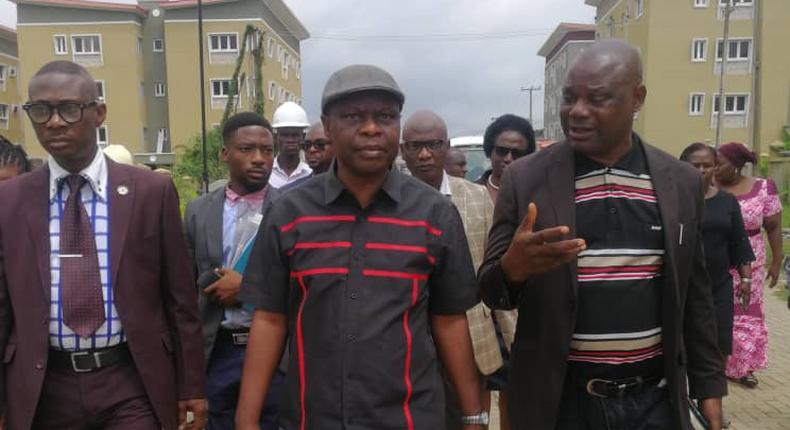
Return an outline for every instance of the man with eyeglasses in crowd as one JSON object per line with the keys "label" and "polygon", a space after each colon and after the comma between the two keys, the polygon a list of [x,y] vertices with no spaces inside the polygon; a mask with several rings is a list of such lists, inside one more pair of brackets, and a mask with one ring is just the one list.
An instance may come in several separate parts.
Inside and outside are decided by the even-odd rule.
{"label": "man with eyeglasses in crowd", "polygon": [[497,192],[499,188],[502,175],[506,167],[515,160],[531,153],[536,150],[534,130],[528,120],[517,115],[505,114],[495,119],[487,128],[484,135],[483,151],[485,155],[491,160],[491,169],[487,170],[476,182],[487,187],[492,200],[496,201]]}
{"label": "man with eyeglasses in crowd", "polygon": [[248,346],[236,423],[239,430],[255,430],[268,383],[277,366],[287,335],[290,348],[287,394],[279,423],[283,429],[382,429],[434,430],[444,428],[444,391],[439,370],[440,359],[459,395],[466,430],[481,430],[488,421],[480,406],[479,389],[465,312],[477,303],[477,288],[461,220],[452,203],[426,185],[391,167],[398,151],[403,94],[390,74],[376,66],[352,65],[335,72],[325,86],[322,99],[322,123],[335,148],[336,159],[329,171],[284,194],[266,215],[244,277],[240,298],[256,308]]}
{"label": "man with eyeglasses in crowd", "polygon": [[[8,429],[65,429],[120,428],[151,429],[202,428],[206,421],[203,348],[195,291],[185,242],[181,229],[178,198],[171,178],[113,162],[98,149],[95,130],[106,120],[107,107],[97,100],[97,84],[84,68],[67,60],[47,63],[33,77],[29,86],[29,102],[24,105],[40,143],[50,155],[45,167],[0,184],[0,356],[5,357],[0,368],[0,412]],[[185,420],[189,410],[196,417],[190,426]]]}
{"label": "man with eyeglasses in crowd", "polygon": [[[440,192],[454,203],[460,214],[472,259],[475,272],[482,262],[488,234],[492,221],[494,206],[485,188],[466,180],[448,175],[444,168],[450,147],[448,138],[447,127],[443,119],[434,112],[425,110],[416,112],[405,121],[403,132],[403,142],[401,146],[402,157],[412,175]],[[502,366],[503,362],[498,343],[491,310],[481,303],[466,312],[476,364],[481,375],[491,374]],[[461,414],[452,385],[445,379],[447,392],[446,405],[446,422],[448,430],[460,429],[462,424],[460,418]],[[490,394],[487,390],[480,390],[484,409],[488,410]]]}
{"label": "man with eyeglasses in crowd", "polygon": [[334,157],[334,152],[331,141],[325,136],[323,125],[320,121],[313,124],[307,131],[302,148],[305,154],[305,159],[308,165],[312,170],[312,176],[326,172],[329,168]]}

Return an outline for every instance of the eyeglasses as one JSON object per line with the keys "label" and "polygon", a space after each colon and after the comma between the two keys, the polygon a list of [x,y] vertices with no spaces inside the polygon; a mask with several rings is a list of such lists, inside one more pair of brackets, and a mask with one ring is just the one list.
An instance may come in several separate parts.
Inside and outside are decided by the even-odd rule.
{"label": "eyeglasses", "polygon": [[319,151],[323,151],[327,145],[331,144],[328,140],[322,139],[317,139],[315,140],[305,140],[302,144],[302,150],[309,151],[311,147],[315,147]]}
{"label": "eyeglasses", "polygon": [[494,146],[494,152],[500,157],[506,157],[509,153],[513,159],[517,159],[527,155],[529,153],[525,150],[518,149],[499,146]]}
{"label": "eyeglasses", "polygon": [[36,124],[44,124],[49,121],[56,110],[61,119],[69,124],[75,124],[83,119],[84,109],[97,105],[97,101],[92,101],[87,103],[71,102],[65,102],[54,104],[36,102],[32,103],[27,103],[22,106],[27,113],[31,121]]}
{"label": "eyeglasses", "polygon": [[422,141],[407,141],[402,144],[406,152],[415,153],[419,153],[424,148],[431,152],[435,152],[442,148],[446,141],[439,139],[434,140]]}

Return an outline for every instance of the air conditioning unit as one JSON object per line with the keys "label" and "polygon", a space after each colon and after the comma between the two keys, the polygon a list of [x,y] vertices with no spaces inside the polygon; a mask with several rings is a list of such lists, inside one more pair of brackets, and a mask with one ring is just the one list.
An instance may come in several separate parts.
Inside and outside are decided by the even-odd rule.
{"label": "air conditioning unit", "polygon": [[16,67],[12,67],[14,66],[10,67],[8,72],[10,77],[16,77],[17,75],[17,71]]}

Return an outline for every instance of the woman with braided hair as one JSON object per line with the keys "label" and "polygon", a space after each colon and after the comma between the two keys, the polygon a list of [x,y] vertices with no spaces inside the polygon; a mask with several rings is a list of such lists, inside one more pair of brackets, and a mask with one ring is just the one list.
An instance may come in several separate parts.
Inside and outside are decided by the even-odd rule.
{"label": "woman with braided hair", "polygon": [[0,181],[6,180],[26,172],[30,171],[30,164],[27,158],[27,155],[21,146],[13,144],[2,136],[0,136]]}

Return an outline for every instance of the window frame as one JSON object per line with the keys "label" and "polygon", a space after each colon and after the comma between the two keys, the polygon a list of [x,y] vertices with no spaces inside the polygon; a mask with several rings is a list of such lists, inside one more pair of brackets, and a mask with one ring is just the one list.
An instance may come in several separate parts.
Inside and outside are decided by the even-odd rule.
{"label": "window frame", "polygon": [[[703,92],[693,92],[689,94],[688,115],[691,116],[703,116],[705,111],[705,102],[706,94]],[[694,109],[695,105],[694,101],[696,97],[700,97],[699,105],[699,109],[695,111]]]}
{"label": "window frame", "polygon": [[[691,62],[696,63],[707,62],[708,42],[708,38],[693,38],[691,45]],[[702,50],[701,57],[696,57],[697,52],[696,47],[698,42],[702,42]]]}
{"label": "window frame", "polygon": [[[156,38],[152,39],[152,52],[164,52],[164,39],[160,38]],[[159,42],[160,46],[161,47],[157,48],[157,42]]]}
{"label": "window frame", "polygon": [[[209,53],[213,54],[230,53],[234,53],[238,54],[240,52],[239,43],[239,32],[214,32],[207,34],[208,39],[208,43]],[[229,37],[227,45],[229,47],[224,50],[221,46],[221,37]],[[231,35],[235,39],[236,43],[236,48],[231,50],[230,45],[230,40]],[[218,44],[218,48],[214,50],[212,43],[212,38],[217,36]]]}
{"label": "window frame", "polygon": [[154,85],[154,97],[165,97],[166,95],[166,84],[163,82],[155,82]]}
{"label": "window frame", "polygon": [[707,8],[709,5],[709,0],[692,0],[693,4],[693,8],[701,9],[702,8]]}
{"label": "window frame", "polygon": [[[58,56],[65,55],[69,55],[69,40],[68,35],[64,34],[53,34],[53,40],[54,54]],[[63,43],[63,51],[59,51],[59,45],[58,40],[60,39]]]}
{"label": "window frame", "polygon": [[[225,99],[229,97],[230,83],[233,80],[230,78],[215,78],[210,80],[210,90],[212,99],[221,99],[225,98]],[[227,91],[223,96],[223,94],[217,95],[214,91],[214,82],[227,82],[228,86]],[[222,89],[222,86],[219,88]]]}
{"label": "window frame", "polygon": [[[0,121],[9,121],[10,115],[9,111],[11,110],[11,105],[4,103],[0,103]],[[4,110],[4,115],[2,115],[2,114]]]}
{"label": "window frame", "polygon": [[[94,34],[71,34],[71,51],[73,56],[82,56],[97,55],[101,56],[103,53],[103,43],[102,36],[99,32]],[[94,38],[95,37],[98,42],[99,46],[98,51],[84,52],[85,45],[83,40],[82,47],[82,52],[77,52],[75,45],[75,41],[78,39]]]}
{"label": "window frame", "polygon": [[277,94],[277,84],[274,80],[269,82],[268,90],[268,94],[269,100],[275,101]]}
{"label": "window frame", "polygon": [[[729,46],[726,47],[728,63],[733,62],[742,62],[751,61],[753,50],[753,38],[747,37],[737,37],[733,38],[728,38],[728,45],[737,44],[738,53],[740,54],[741,48],[743,42],[749,42],[748,46],[749,46],[747,57],[730,57],[730,51]],[[715,62],[722,62],[722,57],[719,56],[719,44],[723,45],[723,38],[716,38]],[[724,50],[724,46],[722,50]]]}
{"label": "window frame", "polygon": [[[725,93],[725,109],[722,115],[730,115],[735,116],[748,115],[749,111],[750,93]],[[726,106],[727,102],[727,98],[734,98],[733,107],[737,109],[737,99],[740,97],[744,97],[744,109],[740,111],[736,109],[728,111]],[[719,97],[721,95],[717,93],[713,95],[712,106],[712,115],[717,115],[718,113],[716,101]]]}
{"label": "window frame", "polygon": [[[110,144],[109,143],[109,132],[107,124],[106,123],[96,128],[96,140],[97,144],[101,147],[105,147]],[[101,130],[104,130],[104,141],[101,140]]]}
{"label": "window frame", "polygon": [[100,86],[101,90],[99,91],[100,95],[96,99],[102,102],[106,102],[106,81],[102,79],[96,79],[95,81],[97,85],[97,91]]}

